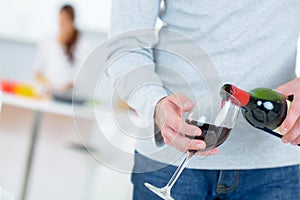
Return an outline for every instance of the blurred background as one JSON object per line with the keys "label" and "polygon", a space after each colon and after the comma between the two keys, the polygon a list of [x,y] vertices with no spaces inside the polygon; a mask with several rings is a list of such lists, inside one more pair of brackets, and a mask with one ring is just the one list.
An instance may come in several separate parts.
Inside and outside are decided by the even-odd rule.
{"label": "blurred background", "polygon": [[[130,182],[130,173],[133,163],[134,139],[126,137],[120,137],[120,131],[114,123],[111,113],[111,107],[120,113],[126,113],[127,105],[118,99],[112,99],[112,87],[110,81],[104,77],[98,90],[96,98],[91,103],[88,96],[79,96],[74,106],[78,115],[74,121],[73,114],[72,100],[69,93],[74,86],[72,82],[78,71],[79,66],[92,50],[102,43],[106,39],[109,26],[111,0],[73,0],[69,1],[57,0],[0,0],[0,85],[3,95],[3,101],[0,120],[0,188],[11,192],[16,200],[96,200],[104,199],[121,200],[132,199],[132,186]],[[89,71],[80,87],[83,91],[88,89],[88,81],[92,75],[97,74],[98,66]],[[66,9],[63,15],[61,9],[65,4],[71,5],[75,11],[74,21],[70,9]],[[125,152],[126,156],[110,151],[112,146]],[[89,151],[97,154],[96,158],[87,151],[82,141],[88,145]],[[99,122],[102,129],[107,134],[101,134],[99,130]],[[93,107],[96,106],[97,115],[95,120]],[[298,77],[300,71],[298,55]],[[41,72],[37,77],[37,68]],[[57,87],[56,80],[61,83]],[[127,121],[119,120],[124,122],[125,127]],[[77,31],[80,35],[73,34]]]}
{"label": "blurred background", "polygon": [[[0,0],[0,70],[1,88],[3,95],[3,101],[0,119],[0,187],[14,194],[14,199],[42,200],[68,200],[131,199],[132,187],[130,181],[130,174],[125,170],[116,170],[98,161],[89,154],[79,140],[94,141],[91,150],[105,154],[105,136],[97,134],[97,122],[91,117],[90,108],[87,97],[81,97],[76,104],[81,115],[76,119],[77,127],[75,126],[72,114],[72,104],[67,92],[62,95],[61,90],[45,87],[48,72],[53,75],[53,71],[59,75],[64,73],[71,80],[68,69],[61,71],[51,70],[57,60],[55,55],[71,66],[74,62],[70,57],[64,45],[68,46],[69,42],[61,42],[62,25],[60,11],[62,5],[68,4],[73,6],[76,16],[74,20],[75,27],[79,32],[80,39],[84,41],[85,47],[82,58],[86,57],[90,51],[103,42],[106,38],[109,25],[109,21],[111,0],[74,0],[66,2],[61,0],[9,0]],[[100,93],[93,105],[99,106],[101,111],[99,119],[104,125],[106,130],[111,133],[118,132],[110,120],[109,108],[110,104],[111,86],[109,81],[104,78]],[[42,78],[37,81],[36,74],[36,60],[40,59],[40,50],[44,40],[49,44],[42,54],[46,59],[42,61],[48,68]],[[131,140],[127,146],[126,140],[117,145],[126,147],[130,146],[128,152],[133,151]],[[121,110],[127,107],[121,102],[116,100],[115,108]],[[123,160],[117,155],[108,155],[113,162]],[[128,169],[132,168],[132,157],[126,159]],[[77,46],[78,37],[72,47],[72,38],[70,47],[71,53]],[[57,98],[52,98],[56,91],[60,92]],[[76,74],[76,67],[71,67],[73,75]],[[78,135],[77,126],[80,127],[80,138]],[[40,91],[39,83],[44,88]],[[73,52],[76,61],[77,54]]]}
{"label": "blurred background", "polygon": [[48,37],[58,33],[58,25],[59,17],[58,13],[61,6],[68,3],[74,6],[76,13],[76,18],[75,23],[80,30],[85,34],[87,42],[89,42],[92,48],[97,46],[106,38],[106,34],[109,26],[110,8],[111,0],[102,0],[98,1],[94,0],[88,0],[84,1],[76,0],[71,1],[53,0],[42,0],[44,1],[32,0],[25,1],[19,0],[10,0],[12,1],[1,0],[0,15],[0,43],[1,47],[0,51],[0,64],[2,76],[10,77],[21,80],[31,80],[32,76],[34,59],[38,43]]}

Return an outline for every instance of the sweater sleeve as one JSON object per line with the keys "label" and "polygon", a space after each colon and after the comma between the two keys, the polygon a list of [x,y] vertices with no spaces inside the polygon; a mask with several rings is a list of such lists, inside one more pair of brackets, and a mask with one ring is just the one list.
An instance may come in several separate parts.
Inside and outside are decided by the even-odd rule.
{"label": "sweater sleeve", "polygon": [[155,72],[155,66],[153,53],[153,49],[156,42],[155,26],[160,8],[160,0],[113,0],[112,3],[111,24],[109,36],[107,63],[107,68],[106,72],[108,76],[112,81],[115,89],[120,98],[127,102],[129,106],[135,110],[138,115],[140,122],[148,124],[153,122],[153,116],[156,103],[167,94],[159,78]]}

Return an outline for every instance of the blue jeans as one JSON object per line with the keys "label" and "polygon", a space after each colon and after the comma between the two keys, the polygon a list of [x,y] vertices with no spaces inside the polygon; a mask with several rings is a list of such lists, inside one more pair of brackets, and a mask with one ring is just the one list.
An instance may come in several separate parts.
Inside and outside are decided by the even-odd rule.
{"label": "blue jeans", "polygon": [[[177,200],[219,200],[224,199],[229,200],[233,199],[242,200],[300,200],[300,194],[299,171],[299,167],[298,165],[292,166],[276,168],[249,170],[209,170],[185,169],[173,187],[171,194]],[[161,199],[144,186],[144,182],[149,182],[149,183],[162,188],[167,182],[176,169],[176,167],[170,165],[166,166],[165,164],[147,158],[136,152],[135,157],[135,163],[131,179],[134,186],[133,200],[157,200]],[[159,167],[154,172],[149,170],[154,167]],[[140,173],[144,171],[148,171],[150,172]]]}

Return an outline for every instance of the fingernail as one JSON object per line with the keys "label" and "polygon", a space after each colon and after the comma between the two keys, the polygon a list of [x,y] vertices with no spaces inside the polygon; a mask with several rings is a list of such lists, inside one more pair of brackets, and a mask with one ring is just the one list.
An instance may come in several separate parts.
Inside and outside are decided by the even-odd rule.
{"label": "fingernail", "polygon": [[196,135],[198,135],[200,131],[198,129],[194,129],[196,130],[193,130],[193,134]]}
{"label": "fingernail", "polygon": [[286,139],[282,139],[283,144],[284,143],[288,143],[289,141]]}
{"label": "fingernail", "polygon": [[196,147],[200,149],[204,149],[205,145],[203,144],[197,144]]}
{"label": "fingernail", "polygon": [[287,127],[286,129],[285,127],[281,129],[281,133],[284,134],[288,133],[287,132]]}
{"label": "fingernail", "polygon": [[189,102],[185,102],[183,106],[184,109],[188,108],[190,105],[190,103]]}
{"label": "fingernail", "polygon": [[290,143],[293,145],[294,145],[298,144],[295,142]]}

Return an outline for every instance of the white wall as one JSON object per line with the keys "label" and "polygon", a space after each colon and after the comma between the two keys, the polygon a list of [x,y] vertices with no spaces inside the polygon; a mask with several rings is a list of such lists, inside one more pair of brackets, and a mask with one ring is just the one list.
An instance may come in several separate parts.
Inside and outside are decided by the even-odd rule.
{"label": "white wall", "polygon": [[61,5],[65,3],[71,3],[75,8],[77,15],[77,23],[79,28],[86,31],[107,32],[109,25],[109,21],[111,0],[71,0],[67,1],[61,0],[0,0],[0,36],[4,37],[15,38],[19,40],[28,40],[35,41],[41,39],[45,34],[54,33],[57,29],[57,21],[58,11]]}

